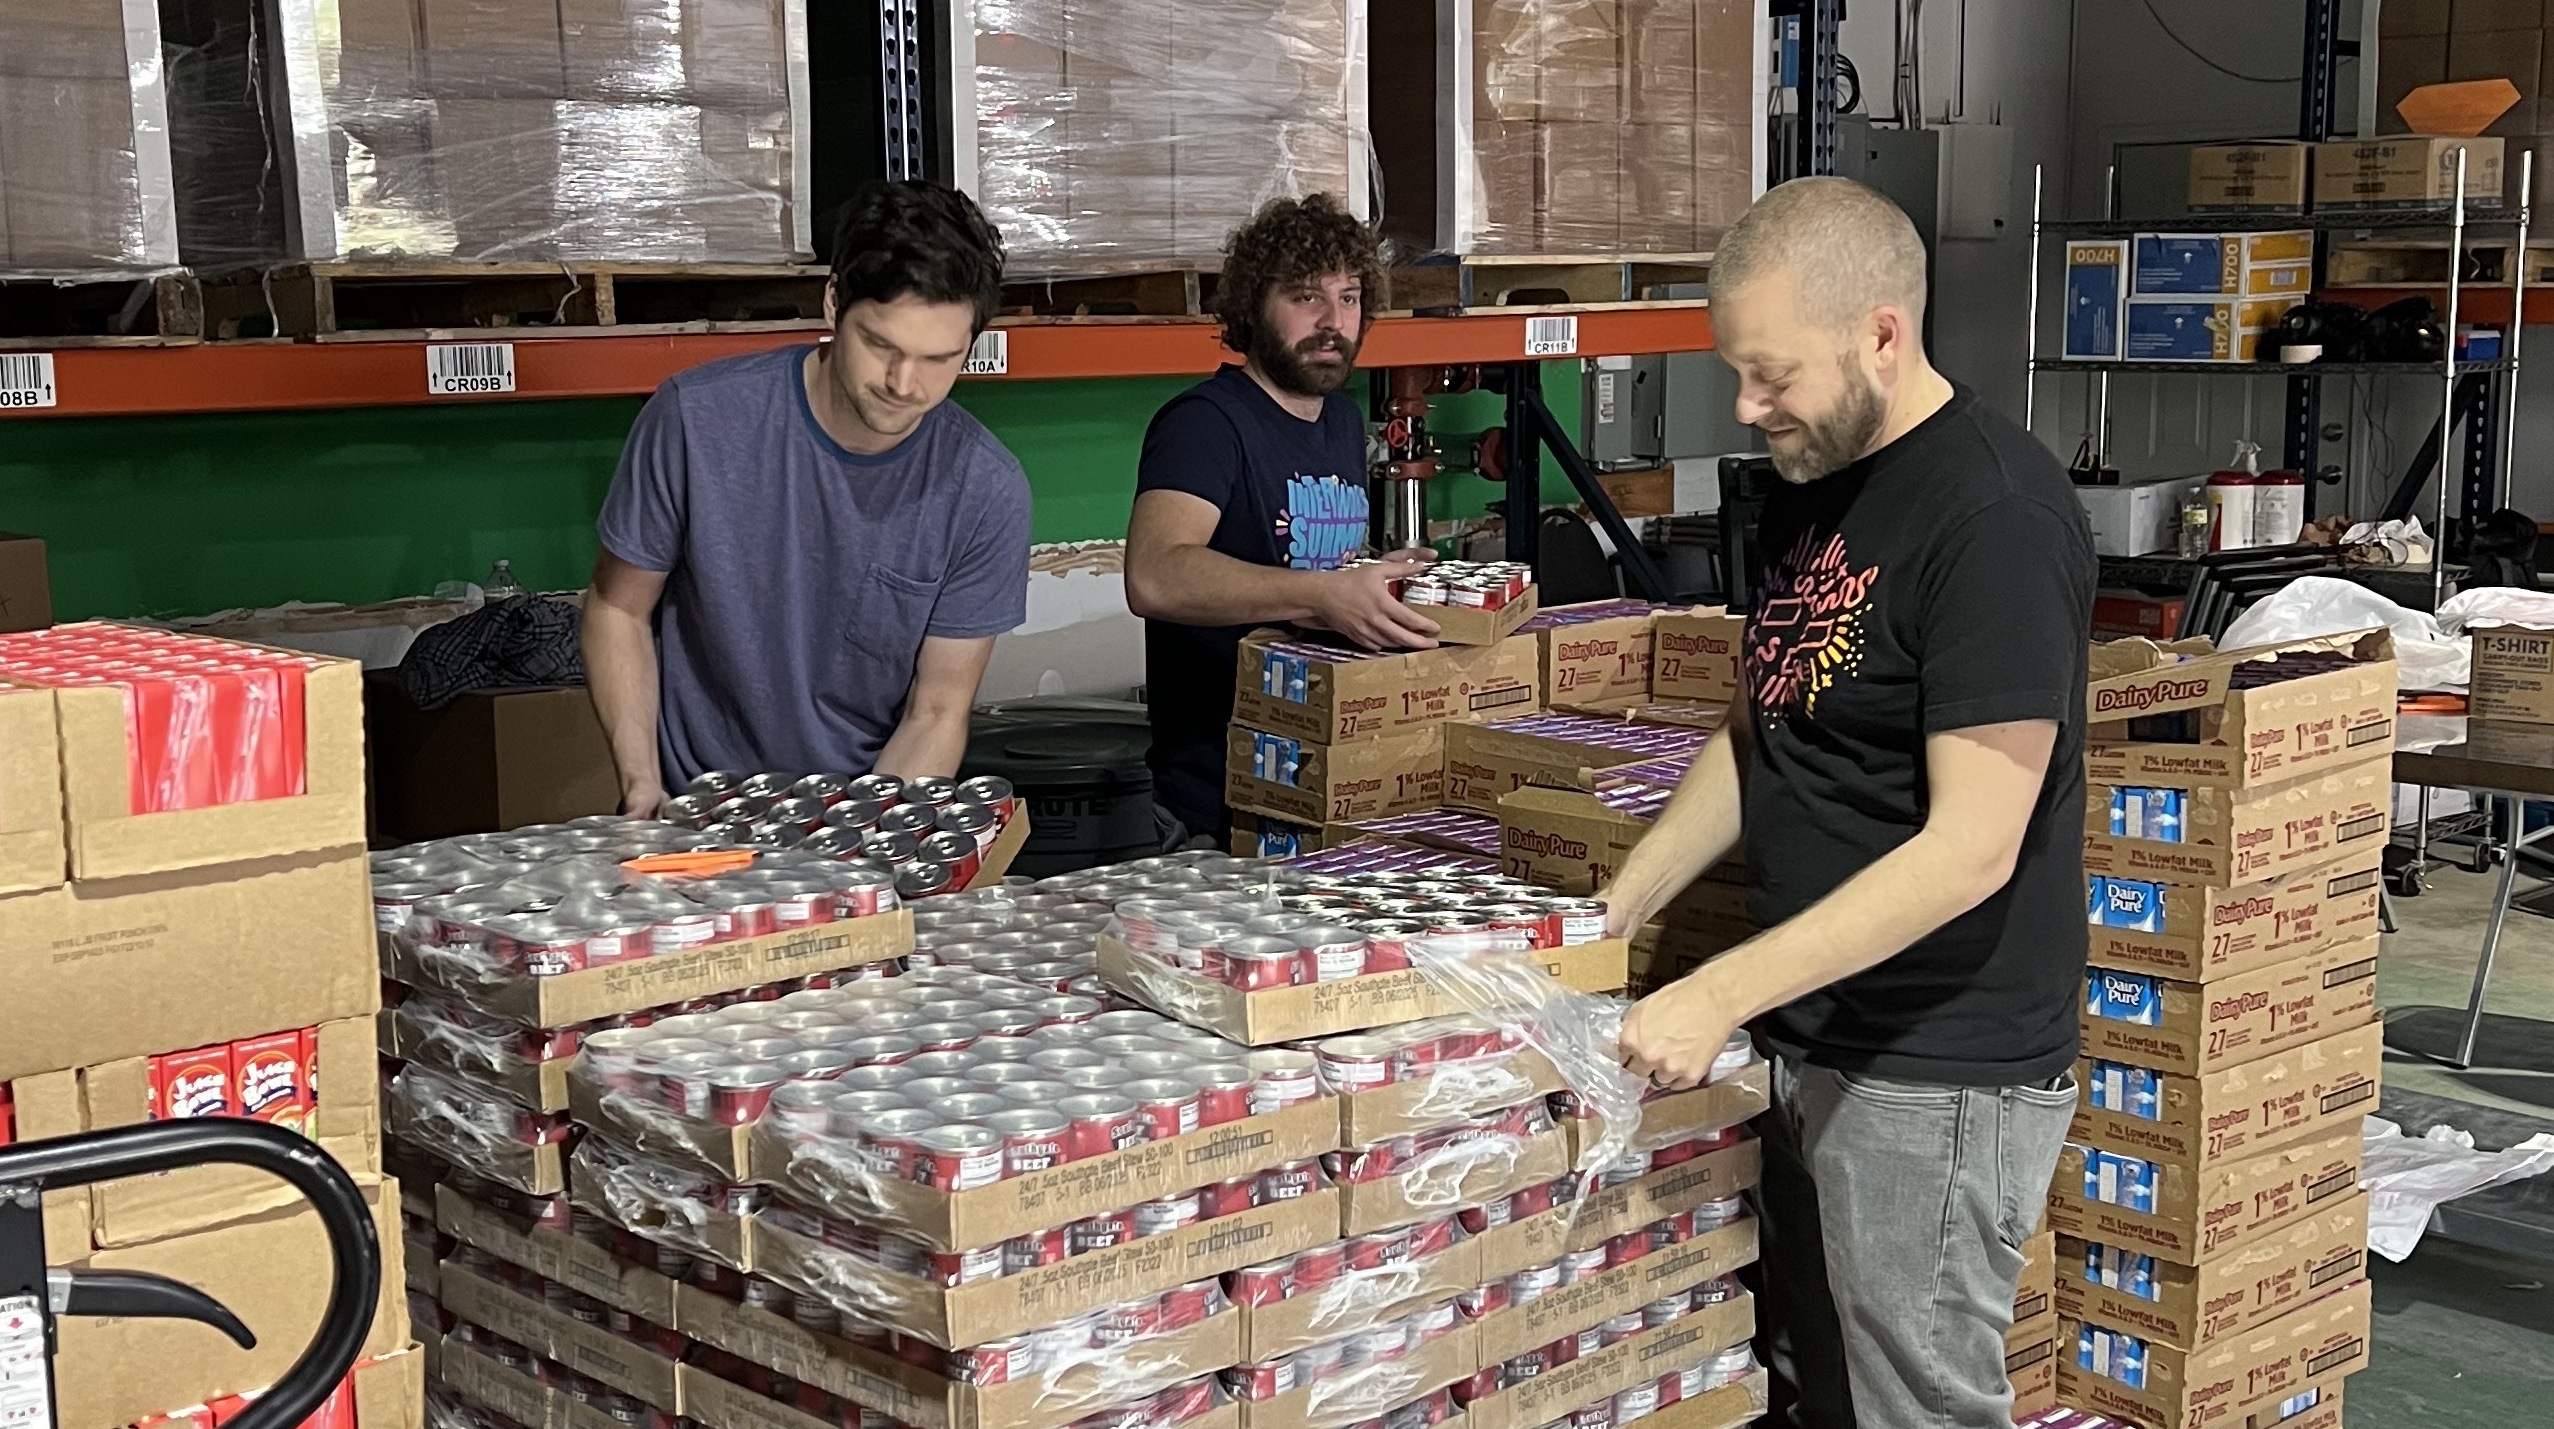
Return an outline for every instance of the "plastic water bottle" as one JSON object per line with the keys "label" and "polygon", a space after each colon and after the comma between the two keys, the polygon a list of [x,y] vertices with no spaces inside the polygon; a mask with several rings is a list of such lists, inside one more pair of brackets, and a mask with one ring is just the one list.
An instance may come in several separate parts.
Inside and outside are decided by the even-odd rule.
{"label": "plastic water bottle", "polygon": [[488,579],[483,584],[483,599],[486,604],[496,604],[526,593],[512,571],[509,559],[494,560]]}

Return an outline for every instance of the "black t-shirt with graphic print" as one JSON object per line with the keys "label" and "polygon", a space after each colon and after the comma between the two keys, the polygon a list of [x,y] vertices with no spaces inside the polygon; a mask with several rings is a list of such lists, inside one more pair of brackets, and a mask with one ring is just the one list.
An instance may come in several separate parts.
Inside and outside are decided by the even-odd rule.
{"label": "black t-shirt with graphic print", "polygon": [[1947,405],[1902,438],[1836,474],[1774,492],[1760,523],[1760,595],[1747,624],[1746,649],[1756,752],[1746,774],[1744,837],[1754,921],[1767,928],[1795,915],[1917,833],[1927,814],[1924,738],[1937,731],[2040,718],[2059,722],[2055,749],[2010,882],[1981,904],[1888,960],[1767,1014],[1757,1027],[1778,1051],[1833,1070],[1959,1085],[2020,1085],[2047,1080],[2076,1059],[2087,941],[2082,846],[2088,625],[2097,569],[2086,518],[2058,461],[2036,439],[1961,386]]}

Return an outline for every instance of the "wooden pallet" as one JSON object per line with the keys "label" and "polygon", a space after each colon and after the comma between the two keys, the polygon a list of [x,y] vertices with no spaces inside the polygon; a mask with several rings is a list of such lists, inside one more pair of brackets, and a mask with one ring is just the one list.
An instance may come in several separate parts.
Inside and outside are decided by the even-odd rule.
{"label": "wooden pallet", "polygon": [[1474,255],[1398,265],[1389,273],[1393,308],[1425,314],[1488,307],[1580,307],[1621,305],[1655,301],[1655,290],[1667,284],[1704,282],[1708,276],[1711,254],[1608,254],[1577,256]]}
{"label": "wooden pallet", "polygon": [[417,333],[486,330],[722,331],[821,325],[828,270],[816,265],[690,264],[611,264],[400,260],[293,264],[205,280],[203,297],[205,333],[222,338],[285,336],[335,340],[414,337]]}
{"label": "wooden pallet", "polygon": [[173,344],[197,342],[204,330],[201,288],[193,274],[177,272],[154,275],[107,278],[0,278],[0,345],[57,347]]}
{"label": "wooden pallet", "polygon": [[[2444,286],[2449,275],[2449,240],[2444,238],[2429,240],[2374,240],[2333,244],[2326,263],[2326,287],[2357,287]],[[2506,240],[2467,240],[2464,244],[2464,282],[2505,286],[2512,280],[2514,244]],[[2532,287],[2554,282],[2554,244],[2530,243],[2527,252],[2526,282]]]}
{"label": "wooden pallet", "polygon": [[1179,264],[1108,272],[1062,274],[1007,280],[1002,287],[1001,313],[1013,317],[1196,316],[1204,314],[1216,291],[1217,271]]}

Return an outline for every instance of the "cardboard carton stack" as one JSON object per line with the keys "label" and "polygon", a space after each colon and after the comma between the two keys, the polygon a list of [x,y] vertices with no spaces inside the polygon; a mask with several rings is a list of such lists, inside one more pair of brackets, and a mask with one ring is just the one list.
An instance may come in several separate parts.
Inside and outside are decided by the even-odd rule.
{"label": "cardboard carton stack", "polygon": [[[397,1186],[382,1180],[379,1116],[372,1092],[373,1019],[378,1000],[364,887],[359,671],[352,663],[167,632],[86,623],[0,637],[0,935],[11,996],[0,1000],[0,1073],[15,1138],[38,1139],[159,1119],[245,1115],[299,1128],[348,1169],[375,1209],[386,1247],[386,1286],[365,1350],[389,1366],[361,1377],[368,1429],[405,1429],[417,1405],[390,1391],[415,1376],[400,1282]],[[68,1319],[62,1322],[56,1389],[67,1429],[106,1429],[265,1387],[292,1362],[318,1323],[329,1289],[328,1246],[316,1212],[272,1178],[234,1168],[201,1167],[49,1194],[43,1211],[49,1264],[165,1274],[205,1290],[259,1329],[260,1346],[247,1352],[169,1321]]]}
{"label": "cardboard carton stack", "polygon": [[0,24],[12,37],[0,59],[0,275],[133,273],[173,267],[179,259],[157,15],[149,6],[131,10],[111,0],[75,0],[65,5],[12,4],[0,8]]}
{"label": "cardboard carton stack", "polygon": [[2377,887],[2389,805],[2396,667],[2383,630],[2218,654],[2199,641],[2169,647],[2127,640],[2093,650],[2086,853],[2091,950],[2084,1018],[2083,1100],[2049,1198],[2058,1237],[2059,1401],[2141,1425],[2185,1424],[2200,1404],[2268,1415],[2330,1388],[2366,1361],[2366,1197],[2358,1191],[2361,1116],[2376,1105],[2382,1032],[2374,1004]]}
{"label": "cardboard carton stack", "polygon": [[2126,239],[2071,241],[2067,246],[2067,318],[2061,355],[2071,359],[2124,359],[2142,361],[2247,362],[2257,359],[2260,336],[2309,294],[2313,281],[2314,233],[2304,230],[2255,233],[2140,233]]}

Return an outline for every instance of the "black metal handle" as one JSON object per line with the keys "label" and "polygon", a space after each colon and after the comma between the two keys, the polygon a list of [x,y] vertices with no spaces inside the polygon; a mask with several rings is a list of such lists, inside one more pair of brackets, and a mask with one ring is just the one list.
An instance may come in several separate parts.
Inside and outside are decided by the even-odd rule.
{"label": "black metal handle", "polygon": [[375,1223],[356,1185],[337,1162],[306,1137],[273,1125],[244,1119],[210,1118],[145,1123],[0,1149],[0,1186],[43,1191],[218,1162],[244,1165],[276,1175],[299,1190],[318,1212],[331,1244],[332,1287],[319,1328],[300,1358],[271,1388],[231,1422],[228,1429],[294,1429],[327,1399],[355,1362],[368,1334],[380,1291],[381,1255]]}

